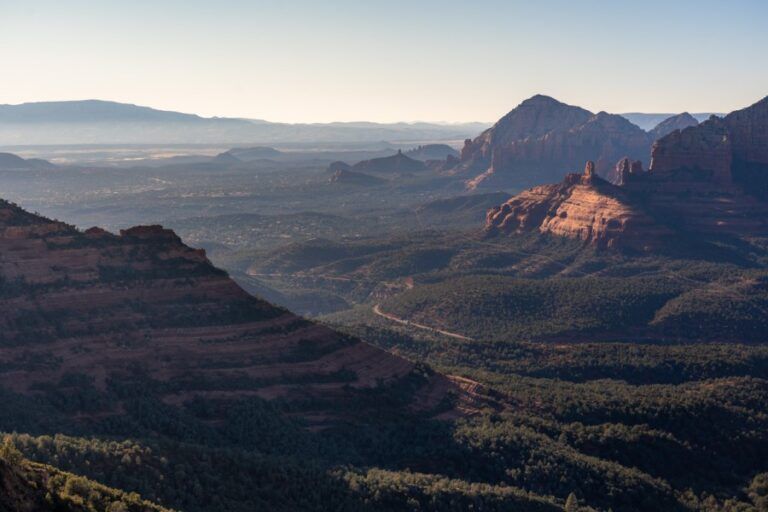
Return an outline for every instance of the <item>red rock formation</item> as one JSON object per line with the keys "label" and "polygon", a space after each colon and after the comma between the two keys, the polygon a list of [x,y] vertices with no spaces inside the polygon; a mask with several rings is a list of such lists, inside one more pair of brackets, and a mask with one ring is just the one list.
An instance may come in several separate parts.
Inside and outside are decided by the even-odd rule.
{"label": "red rock formation", "polygon": [[535,230],[584,240],[602,247],[622,247],[645,248],[657,245],[674,232],[687,235],[742,237],[768,236],[768,97],[752,106],[730,114],[722,119],[714,116],[702,124],[671,132],[654,144],[650,172],[642,172],[642,163],[624,158],[614,168],[620,187],[612,187],[599,178],[593,178],[589,163],[584,176],[569,175],[562,184],[537,187],[521,194],[489,212],[486,228],[491,233]]}
{"label": "red rock formation", "polygon": [[514,197],[502,205],[488,211],[485,230],[490,234],[504,233],[508,234],[535,231],[578,239],[602,248],[620,248],[647,251],[659,246],[664,238],[673,234],[670,230],[657,224],[642,208],[634,204],[621,189],[594,175],[594,163],[588,162],[584,174],[569,174],[562,183],[535,187]]}
{"label": "red rock formation", "polygon": [[120,231],[120,235],[124,237],[128,237],[146,240],[168,241],[170,242],[181,243],[181,240],[172,230],[163,228],[161,225],[147,225],[143,226],[137,226]]}
{"label": "red rock formation", "polygon": [[676,130],[653,144],[650,171],[656,174],[665,174],[684,169],[695,170],[702,173],[702,179],[711,179],[721,183],[729,183],[731,179],[731,168],[733,153],[728,128],[722,119],[713,116],[707,121],[696,127],[691,127],[681,131]]}
{"label": "red rock formation", "polygon": [[563,104],[547,96],[537,95],[526,100],[499,120],[494,126],[485,131],[473,140],[467,139],[461,152],[459,165],[455,168],[454,172],[468,171],[473,172],[482,172],[491,167],[494,149],[506,147],[527,139],[535,139],[552,132],[561,132],[580,125],[587,121],[593,114],[583,109]]}
{"label": "red rock formation", "polygon": [[[22,394],[33,393],[36,386],[57,384],[64,374],[84,374],[94,379],[97,389],[106,390],[107,382],[133,378],[138,371],[144,378],[173,384],[161,397],[167,404],[182,404],[198,395],[225,402],[249,396],[305,402],[317,399],[312,426],[322,426],[342,417],[349,419],[366,414],[355,397],[362,390],[398,382],[412,374],[413,364],[365,343],[303,319],[247,294],[221,270],[215,269],[202,252],[188,247],[171,231],[158,226],[141,226],[122,231],[119,237],[94,227],[83,233],[70,226],[28,213],[14,205],[0,201],[0,322],[0,386]],[[425,381],[423,389],[429,400],[417,389],[410,407],[426,411],[452,392],[463,396],[460,389],[446,378],[436,374]],[[35,360],[58,361],[42,373],[37,366],[22,363]],[[103,415],[120,414],[121,403],[114,403]]]}
{"label": "red rock formation", "polygon": [[760,187],[768,183],[768,99],[745,109],[731,114],[722,119],[714,117],[698,126],[674,131],[654,144],[651,170],[643,174],[641,164],[624,158],[614,168],[621,187],[611,187],[593,176],[593,166],[589,162],[583,176],[577,179],[571,174],[563,184],[538,187],[519,195],[489,213],[487,228],[490,233],[533,230],[581,239],[602,247],[651,247],[676,230],[688,234],[746,237],[768,235],[768,202],[761,200]]}
{"label": "red rock formation", "polygon": [[99,227],[95,226],[85,230],[84,234],[88,236],[93,238],[97,238],[111,235],[109,232]]}
{"label": "red rock formation", "polygon": [[629,179],[632,172],[632,164],[629,158],[625,157],[618,162],[616,166],[615,173],[617,177],[617,184],[622,185],[626,184]]}
{"label": "red rock formation", "polygon": [[768,171],[768,97],[753,105],[720,118],[714,116],[698,126],[679,131],[675,131],[653,144],[651,173],[668,175],[683,170],[696,171],[696,179],[710,181],[722,185],[735,181],[749,192],[761,196],[768,195],[766,188]]}
{"label": "red rock formation", "polygon": [[536,96],[524,102],[475,139],[465,141],[459,164],[452,166],[451,173],[468,175],[467,184],[470,189],[489,184],[529,184],[560,176],[563,168],[572,168],[590,158],[596,158],[596,172],[612,180],[613,163],[625,154],[637,159],[646,156],[652,140],[648,134],[622,117],[601,112],[595,115],[583,109],[566,105],[544,96]]}
{"label": "red rock formation", "polygon": [[768,164],[768,96],[762,100],[744,109],[733,112],[724,118],[724,122],[727,127],[731,140],[734,159],[740,162],[760,164],[764,165]]}

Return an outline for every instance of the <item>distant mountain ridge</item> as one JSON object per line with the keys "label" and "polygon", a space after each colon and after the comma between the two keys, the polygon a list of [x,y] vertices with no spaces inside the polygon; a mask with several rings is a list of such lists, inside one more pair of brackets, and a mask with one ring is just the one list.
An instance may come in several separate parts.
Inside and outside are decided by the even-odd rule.
{"label": "distant mountain ridge", "polygon": [[698,119],[692,115],[686,112],[670,117],[661,122],[648,132],[656,139],[659,139],[676,130],[681,130],[693,126],[697,126],[699,123]]}
{"label": "distant mountain ridge", "polygon": [[[412,141],[416,142],[464,140],[489,127],[491,123],[475,122],[458,123],[400,122],[395,123],[353,122],[307,123],[290,124],[255,119],[216,117],[208,118],[193,114],[157,109],[149,107],[103,100],[90,99],[86,100],[38,102],[0,105],[0,145],[81,144],[122,144],[213,143],[259,144],[282,142],[286,143]],[[621,115],[645,130],[650,130],[658,123],[675,114],[629,113]],[[710,114],[692,114],[701,122]]]}
{"label": "distant mountain ridge", "polygon": [[0,153],[0,170],[18,170],[41,169],[47,169],[52,168],[55,166],[46,160],[38,159],[25,159],[14,154],[10,153]]}
{"label": "distant mountain ridge", "polygon": [[[620,115],[624,117],[634,124],[647,131],[651,130],[656,126],[665,120],[676,115],[675,113],[646,113],[633,112],[629,113],[621,113]],[[702,122],[714,115],[722,116],[722,113],[708,112],[701,112],[689,114],[699,122]]]}
{"label": "distant mountain ridge", "polygon": [[378,123],[366,122],[306,123],[290,124],[240,118],[205,117],[135,105],[99,100],[84,100],[0,105],[0,145],[81,144],[117,144],[226,143],[255,145],[279,142],[287,143],[413,141],[460,140],[487,127],[485,123],[469,123],[447,124],[418,122],[414,123]]}
{"label": "distant mountain ridge", "polygon": [[[0,123],[62,123],[139,121],[144,122],[156,121],[169,122],[205,122],[206,118],[196,115],[162,110],[130,104],[99,100],[84,100],[80,101],[68,101],[24,103],[15,105],[6,104],[0,105]],[[242,122],[235,118],[228,121]]]}

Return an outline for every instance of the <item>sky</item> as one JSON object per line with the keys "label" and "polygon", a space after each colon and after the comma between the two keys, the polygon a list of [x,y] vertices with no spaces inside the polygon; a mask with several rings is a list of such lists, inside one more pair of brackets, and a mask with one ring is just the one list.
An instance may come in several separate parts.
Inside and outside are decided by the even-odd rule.
{"label": "sky", "polygon": [[210,116],[244,117],[287,122],[372,121],[493,121],[537,92],[595,111],[624,112],[727,112],[753,103],[768,94],[768,2],[764,0],[612,0],[486,0],[482,1],[432,0],[222,0],[212,1],[190,0],[0,0],[0,103],[86,99],[112,100]]}

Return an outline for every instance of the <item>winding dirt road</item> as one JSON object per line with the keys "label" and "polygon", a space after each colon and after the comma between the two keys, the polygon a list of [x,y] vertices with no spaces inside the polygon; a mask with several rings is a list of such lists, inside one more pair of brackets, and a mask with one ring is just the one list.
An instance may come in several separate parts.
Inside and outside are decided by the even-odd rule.
{"label": "winding dirt road", "polygon": [[379,303],[372,308],[373,313],[379,316],[399,324],[441,334],[446,336],[465,341],[473,341],[472,338],[457,333],[435,328],[411,321],[400,318],[392,314],[383,312]]}

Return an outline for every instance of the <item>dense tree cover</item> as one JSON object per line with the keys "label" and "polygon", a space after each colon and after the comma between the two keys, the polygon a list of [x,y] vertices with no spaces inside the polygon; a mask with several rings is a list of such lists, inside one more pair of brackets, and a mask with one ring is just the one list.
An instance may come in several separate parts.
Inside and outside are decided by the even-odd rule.
{"label": "dense tree cover", "polygon": [[[463,375],[493,387],[502,401],[513,404],[512,409],[463,422],[452,435],[473,453],[458,465],[471,480],[498,482],[566,500],[569,484],[578,502],[600,509],[636,510],[760,510],[760,498],[764,496],[768,455],[768,371],[766,346],[715,343],[685,344],[657,343],[540,343],[468,342],[388,324],[359,315],[357,319],[346,317],[348,331],[408,357],[426,360],[443,372]],[[451,474],[452,465],[438,458],[442,474]]]}
{"label": "dense tree cover", "polygon": [[[356,390],[343,402],[328,398],[287,402],[241,397],[237,401],[192,393],[178,408],[162,400],[180,391],[223,391],[289,383],[348,383],[354,375],[345,368],[333,374],[282,375],[256,382],[245,377],[151,380],[136,366],[129,375],[112,376],[103,390],[83,375],[67,374],[57,382],[36,386],[28,396],[1,391],[0,430],[13,433],[9,440],[26,457],[141,496],[163,506],[189,511],[312,510],[366,511],[413,510],[762,510],[768,495],[768,347],[723,343],[728,328],[736,339],[760,338],[764,284],[762,271],[728,262],[699,261],[673,262],[653,257],[615,263],[604,257],[585,258],[565,244],[557,259],[527,259],[513,250],[430,252],[428,237],[405,252],[377,247],[387,258],[375,261],[364,251],[327,255],[324,271],[356,270],[374,276],[421,272],[416,288],[383,302],[385,310],[474,336],[469,342],[399,325],[371,315],[370,306],[335,317],[349,333],[423,363],[401,380],[374,389]],[[480,382],[490,398],[471,416],[454,421],[435,421],[430,416],[453,406],[449,399],[424,415],[406,408],[432,368]],[[280,360],[298,364],[324,355],[303,342]],[[6,368],[58,368],[62,361],[18,359],[1,363]],[[302,418],[320,409],[339,416],[340,420],[312,430]],[[457,275],[453,266],[474,259],[474,273]],[[506,268],[504,277],[476,271],[492,264]],[[720,340],[708,343],[680,343],[688,334]],[[359,295],[367,287],[342,281],[339,285]]]}
{"label": "dense tree cover", "polygon": [[[510,409],[487,412],[455,423],[408,417],[382,417],[312,433],[285,419],[278,405],[261,402],[240,406],[219,429],[205,423],[221,404],[196,399],[182,412],[145,401],[128,408],[127,415],[94,425],[71,425],[82,437],[12,435],[12,441],[26,456],[140,495],[164,505],[185,510],[246,510],[282,503],[285,510],[324,510],[329,503],[339,510],[458,510],[470,503],[501,511],[528,498],[539,507],[562,506],[571,494],[581,506],[604,510],[716,510],[728,501],[747,507],[765,493],[764,461],[768,459],[768,419],[763,409],[768,397],[767,381],[748,377],[724,377],[673,384],[634,385],[614,380],[564,381],[461,368],[451,369],[493,386]],[[97,437],[81,435],[98,427],[104,432]],[[135,441],[123,440],[132,432],[140,438]]]}
{"label": "dense tree cover", "polygon": [[268,285],[282,292],[285,305],[293,306],[291,297],[310,293],[332,293],[341,308],[362,304],[373,306],[388,295],[380,293],[382,281],[390,285],[411,278],[417,286],[384,302],[383,308],[404,318],[453,330],[485,341],[492,340],[513,341],[578,335],[583,339],[676,339],[765,342],[768,295],[766,291],[768,254],[764,240],[712,240],[683,243],[655,254],[629,255],[611,251],[597,251],[572,240],[531,235],[500,239],[484,239],[476,234],[424,232],[418,235],[330,242],[318,240],[281,248],[253,263],[254,272],[269,272]]}
{"label": "dense tree cover", "polygon": [[[678,274],[671,279],[666,275],[625,277],[611,276],[564,277],[537,279],[482,275],[451,277],[416,287],[383,302],[382,309],[399,317],[458,332],[485,341],[558,340],[704,340],[766,342],[768,311],[768,274],[756,271],[745,271],[727,280],[710,281]],[[692,267],[689,271],[693,276],[698,272]]]}
{"label": "dense tree cover", "polygon": [[12,439],[6,438],[0,448],[0,510],[11,512],[153,512],[171,511],[143,499],[137,493],[128,493],[102,485],[86,478],[62,471],[54,467],[29,461],[17,450]]}
{"label": "dense tree cover", "polygon": [[481,276],[452,279],[431,285],[423,285],[399,295],[383,304],[384,310],[398,316],[433,325],[438,321],[440,327],[457,331],[482,340],[522,340],[548,336],[598,332],[603,336],[615,329],[625,330],[646,325],[653,319],[654,313],[669,300],[681,292],[680,286],[662,279],[644,278],[579,278],[543,280],[510,278],[498,276]]}
{"label": "dense tree cover", "polygon": [[715,283],[693,289],[671,300],[655,314],[652,324],[663,332],[683,337],[698,338],[715,338],[727,341],[745,340],[764,341],[768,338],[768,276],[759,274],[745,276],[743,280],[727,284]]}
{"label": "dense tree cover", "polygon": [[507,486],[476,483],[407,471],[394,472],[372,469],[367,471],[351,471],[341,474],[352,492],[365,504],[367,509],[384,512],[395,511],[430,510],[450,512],[462,512],[468,510],[496,511],[521,510],[536,512],[563,510],[551,500]]}
{"label": "dense tree cover", "polygon": [[415,360],[427,360],[434,366],[451,369],[456,367],[483,368],[498,373],[581,382],[599,379],[614,379],[636,384],[668,383],[672,384],[725,376],[749,376],[768,378],[768,346],[706,342],[680,344],[659,342],[632,343],[628,342],[599,342],[569,343],[565,340],[555,343],[465,341],[419,331],[417,336],[407,332],[407,327],[398,326],[374,316],[366,309],[350,315],[328,317],[335,328],[348,332],[377,345]]}
{"label": "dense tree cover", "polygon": [[475,505],[480,510],[507,510],[514,505],[527,510],[560,510],[554,499],[541,497],[506,485],[475,484],[433,475],[375,470],[364,471],[343,467],[330,470],[310,460],[260,455],[256,453],[229,449],[214,449],[200,445],[163,441],[146,443],[85,438],[13,435],[11,442],[31,458],[54,461],[66,468],[79,468],[91,477],[121,488],[136,489],[159,503],[174,503],[180,509],[194,511],[248,511],[264,509],[293,511],[298,510],[382,511],[397,510],[466,510],[467,505]]}

